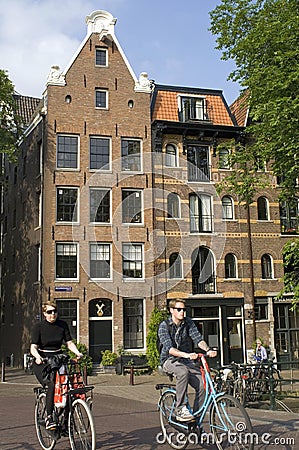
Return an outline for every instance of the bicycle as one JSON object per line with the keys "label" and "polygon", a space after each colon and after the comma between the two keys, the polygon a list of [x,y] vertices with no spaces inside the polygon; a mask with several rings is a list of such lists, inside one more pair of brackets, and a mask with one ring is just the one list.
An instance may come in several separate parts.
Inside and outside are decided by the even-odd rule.
{"label": "bicycle", "polygon": [[282,379],[279,371],[271,365],[271,367],[267,364],[259,364],[258,366],[256,365],[249,365],[245,366],[239,365],[238,377],[235,381],[233,395],[240,400],[240,402],[244,405],[248,402],[255,402],[261,399],[264,394],[274,392],[278,386]]}
{"label": "bicycle", "polygon": [[[176,420],[176,411],[175,407],[176,399],[176,390],[174,384],[157,384],[155,389],[160,390],[160,397],[158,403],[159,416],[163,439],[166,442],[173,448],[178,450],[185,449],[189,443],[198,444],[204,439],[208,440],[212,439],[213,443],[221,450],[228,448],[234,449],[252,450],[254,446],[253,439],[253,428],[249,417],[244,408],[237,399],[228,394],[216,392],[210,373],[209,367],[204,354],[199,354],[197,358],[201,361],[204,386],[205,390],[205,396],[203,404],[198,411],[192,411],[187,394],[187,407],[194,416],[194,420],[187,422],[180,422]],[[202,426],[207,413],[209,411],[209,426],[211,435],[204,433]]]}
{"label": "bicycle", "polygon": [[[92,407],[92,391],[95,386],[87,386],[84,384],[82,374],[78,364],[75,360],[71,360],[65,355],[65,359],[61,365],[65,370],[56,371],[55,392],[54,403],[54,414],[56,425],[56,430],[46,430],[45,426],[46,410],[46,388],[42,387],[38,387],[34,388],[35,398],[35,426],[38,440],[41,446],[44,450],[51,450],[55,447],[57,440],[63,437],[69,437],[70,444],[72,450],[95,450],[96,446],[96,439],[95,428],[91,409]],[[61,388],[60,392],[56,392],[59,385]],[[58,372],[64,372],[63,374]]]}

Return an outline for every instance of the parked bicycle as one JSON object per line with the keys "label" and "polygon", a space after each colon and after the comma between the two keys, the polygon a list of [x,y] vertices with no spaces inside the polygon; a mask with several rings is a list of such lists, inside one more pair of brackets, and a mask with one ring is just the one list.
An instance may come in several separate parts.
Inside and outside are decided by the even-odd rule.
{"label": "parked bicycle", "polygon": [[[198,358],[202,365],[203,371],[203,379],[205,391],[205,396],[203,404],[198,411],[193,412],[187,395],[187,407],[195,418],[189,422],[181,422],[176,420],[176,392],[175,385],[171,384],[157,384],[155,389],[160,390],[160,396],[158,404],[160,422],[163,440],[173,448],[178,450],[186,448],[189,442],[197,444],[204,443],[204,439],[216,444],[219,450],[227,449],[252,450],[254,446],[253,439],[253,431],[251,421],[247,413],[244,408],[237,399],[228,394],[216,392],[210,373],[208,364],[204,355],[199,354]],[[209,411],[209,420],[210,436],[203,432],[203,423]]]}
{"label": "parked bicycle", "polygon": [[258,365],[238,365],[237,375],[234,381],[234,386],[233,395],[244,405],[248,402],[255,402],[261,399],[264,394],[269,393],[273,393],[278,386],[282,378],[279,370],[274,367],[272,362],[266,364],[264,363]]}
{"label": "parked bicycle", "polygon": [[68,360],[67,364],[62,364],[60,369],[56,374],[54,405],[54,414],[56,425],[55,430],[46,430],[45,424],[46,412],[46,388],[40,387],[34,388],[35,398],[35,424],[37,436],[41,447],[45,450],[51,450],[55,447],[57,440],[63,437],[69,437],[72,450],[95,450],[96,446],[96,439],[95,428],[91,409],[92,407],[92,391],[95,386],[86,386],[83,381],[83,377],[77,361]]}

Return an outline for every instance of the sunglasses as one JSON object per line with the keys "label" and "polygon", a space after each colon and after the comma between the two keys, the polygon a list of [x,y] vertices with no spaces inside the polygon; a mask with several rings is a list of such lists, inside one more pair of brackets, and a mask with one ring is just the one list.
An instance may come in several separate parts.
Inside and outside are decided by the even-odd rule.
{"label": "sunglasses", "polygon": [[57,313],[57,309],[51,309],[53,310],[48,310],[47,309],[46,314],[50,314],[48,315],[52,314],[56,314]]}
{"label": "sunglasses", "polygon": [[179,308],[175,307],[172,309],[175,309],[179,312],[184,311],[185,313],[186,309],[187,308]]}

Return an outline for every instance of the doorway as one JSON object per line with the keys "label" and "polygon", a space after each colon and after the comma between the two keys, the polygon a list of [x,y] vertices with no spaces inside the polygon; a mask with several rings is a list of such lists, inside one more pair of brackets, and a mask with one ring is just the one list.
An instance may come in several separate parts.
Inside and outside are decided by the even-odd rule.
{"label": "doorway", "polygon": [[94,363],[101,363],[101,352],[105,350],[112,350],[112,301],[109,299],[101,298],[92,299],[89,303],[89,355],[91,356]]}

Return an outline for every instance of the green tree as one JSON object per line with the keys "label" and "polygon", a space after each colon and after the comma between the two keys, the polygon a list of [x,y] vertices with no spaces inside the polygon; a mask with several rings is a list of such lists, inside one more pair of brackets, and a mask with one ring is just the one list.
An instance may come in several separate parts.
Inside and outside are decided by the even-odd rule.
{"label": "green tree", "polygon": [[[299,74],[298,62],[299,58],[299,4],[297,0],[222,0],[221,4],[216,7],[210,14],[211,20],[211,32],[216,35],[217,49],[222,51],[222,60],[232,59],[235,63],[236,68],[228,77],[239,83],[248,95],[244,95],[244,101],[250,110],[251,123],[246,130],[246,134],[254,137],[250,144],[236,153],[234,163],[238,164],[238,157],[243,158],[242,152],[246,151],[247,165],[250,169],[254,168],[257,161],[270,162],[275,175],[284,177],[282,188],[283,197],[287,198],[297,193],[295,180],[299,172],[299,128],[298,124],[299,110],[298,88]],[[250,177],[255,182],[254,177]]]}
{"label": "green tree", "polygon": [[5,70],[0,69],[0,151],[7,154],[11,160],[14,158],[18,139],[21,134],[21,121],[19,115],[18,117],[14,93],[14,87]]}
{"label": "green tree", "polygon": [[283,294],[292,293],[293,295],[293,306],[298,305],[299,299],[299,240],[293,240],[286,243],[283,250],[283,255],[284,275],[283,279],[284,283],[284,287],[279,296],[277,297],[282,298]]}
{"label": "green tree", "polygon": [[159,364],[159,355],[157,347],[157,337],[158,327],[161,321],[165,320],[169,315],[167,310],[160,310],[159,308],[155,307],[152,312],[148,326],[147,341],[147,351],[146,353],[148,365],[153,369],[157,368]]}

